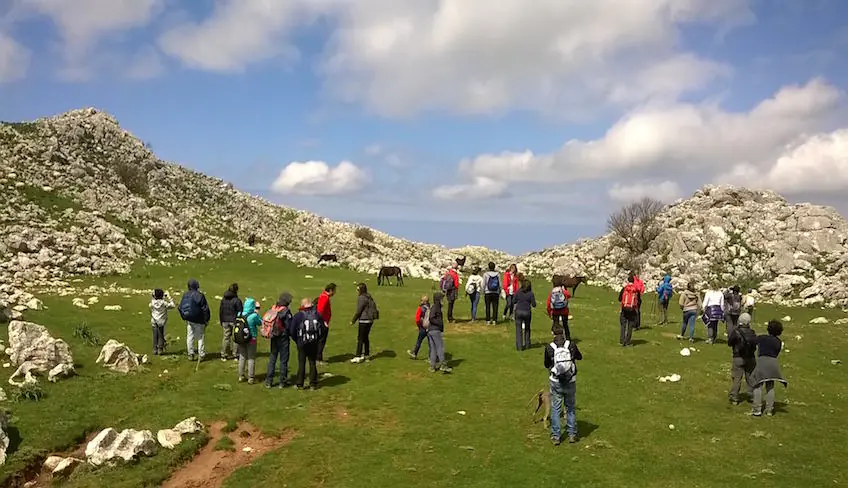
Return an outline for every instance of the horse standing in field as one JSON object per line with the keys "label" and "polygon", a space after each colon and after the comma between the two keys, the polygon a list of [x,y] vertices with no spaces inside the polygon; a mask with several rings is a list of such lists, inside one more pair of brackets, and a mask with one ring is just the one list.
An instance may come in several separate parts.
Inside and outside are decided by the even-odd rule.
{"label": "horse standing in field", "polygon": [[319,266],[322,262],[338,262],[338,260],[336,254],[323,254],[318,258],[318,262]]}
{"label": "horse standing in field", "polygon": [[568,275],[562,275],[554,274],[552,282],[556,283],[561,282],[563,287],[571,289],[571,296],[574,297],[575,296],[577,287],[582,283],[586,283],[586,277],[582,276],[573,277]]}
{"label": "horse standing in field", "polygon": [[465,266],[467,258],[467,256],[464,256],[460,258],[455,258],[455,262],[457,266],[457,267],[461,268]]}
{"label": "horse standing in field", "polygon": [[255,245],[256,241],[256,235],[254,234],[250,234],[247,240],[248,246],[252,247]]}
{"label": "horse standing in field", "polygon": [[396,280],[395,286],[403,286],[403,276],[401,268],[394,266],[384,266],[380,268],[377,279],[378,286],[382,285],[384,280],[385,280],[388,285],[391,285],[390,277],[394,276]]}

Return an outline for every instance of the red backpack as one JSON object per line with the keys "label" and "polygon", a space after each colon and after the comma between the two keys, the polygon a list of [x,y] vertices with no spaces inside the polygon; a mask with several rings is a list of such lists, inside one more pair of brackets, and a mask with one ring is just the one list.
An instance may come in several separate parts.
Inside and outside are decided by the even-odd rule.
{"label": "red backpack", "polygon": [[621,304],[622,310],[629,311],[635,311],[638,307],[638,300],[639,294],[636,288],[633,284],[628,284],[624,289],[622,293]]}
{"label": "red backpack", "polygon": [[286,307],[277,305],[273,305],[262,317],[261,335],[265,338],[270,338],[279,336],[283,331],[283,324],[279,317],[279,313],[284,311]]}

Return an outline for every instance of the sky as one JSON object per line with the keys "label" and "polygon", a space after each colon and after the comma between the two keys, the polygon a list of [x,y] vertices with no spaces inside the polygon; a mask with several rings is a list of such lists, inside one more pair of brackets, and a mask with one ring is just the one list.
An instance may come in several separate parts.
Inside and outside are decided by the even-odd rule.
{"label": "sky", "polygon": [[451,246],[474,244],[519,253],[603,234],[609,212],[645,195],[671,203],[707,184],[729,184],[778,191],[792,201],[813,201],[848,211],[848,22],[846,0],[519,0],[53,0],[0,0],[0,121],[29,120],[91,105],[108,112],[164,159],[228,180],[249,193],[339,220],[362,223],[399,236]]}

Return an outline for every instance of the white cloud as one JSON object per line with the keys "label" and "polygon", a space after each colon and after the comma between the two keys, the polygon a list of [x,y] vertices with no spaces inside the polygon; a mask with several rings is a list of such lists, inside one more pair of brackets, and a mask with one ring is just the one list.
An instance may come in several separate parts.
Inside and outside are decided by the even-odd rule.
{"label": "white cloud", "polygon": [[612,200],[622,204],[631,203],[647,197],[664,202],[671,202],[679,198],[682,193],[680,186],[676,182],[670,181],[664,181],[659,183],[643,182],[628,184],[615,183],[608,191],[608,195]]}
{"label": "white cloud", "polygon": [[125,77],[136,80],[146,80],[154,78],[162,74],[165,70],[160,54],[154,49],[149,47],[140,51],[132,60],[130,64],[125,71]]}
{"label": "white cloud", "polygon": [[697,170],[715,175],[735,165],[774,161],[785,146],[805,134],[819,132],[832,124],[834,114],[838,114],[844,93],[822,80],[815,79],[804,85],[785,87],[747,112],[728,112],[712,103],[647,105],[626,115],[610,128],[602,138],[595,140],[570,140],[553,154],[536,154],[530,151],[480,155],[460,162],[461,174],[488,177],[498,181],[555,182],[605,178],[625,174],[651,174],[663,169],[683,172]]}
{"label": "white cloud", "polygon": [[364,150],[367,156],[374,156],[378,155],[382,153],[384,149],[383,149],[382,145],[375,143],[373,144],[367,145]]}
{"label": "white cloud", "polygon": [[433,190],[433,196],[440,200],[480,200],[496,198],[500,198],[507,195],[507,184],[504,182],[485,177],[476,177],[469,183],[439,186]]}
{"label": "white cloud", "polygon": [[210,16],[199,22],[187,22],[173,27],[159,38],[159,45],[164,52],[178,59],[191,68],[220,72],[241,72],[250,64],[280,56],[291,58],[297,54],[296,48],[285,40],[285,34],[302,20],[301,13],[304,9],[305,0],[219,0]]}
{"label": "white cloud", "polygon": [[0,32],[0,83],[16,81],[24,78],[28,69],[30,61],[30,55],[29,50],[4,33]]}
{"label": "white cloud", "polygon": [[747,164],[738,166],[728,173],[719,177],[720,181],[746,185],[751,187],[771,189],[788,194],[809,194],[842,193],[848,190],[848,127],[829,133],[818,134],[808,138],[802,142],[788,147],[780,157],[770,165],[760,166]]}
{"label": "white cloud", "polygon": [[333,168],[323,161],[307,161],[305,162],[291,162],[282,170],[272,185],[272,191],[283,194],[318,195],[336,195],[350,193],[360,189],[368,183],[369,178],[366,172],[349,161],[343,161]]}
{"label": "white cloud", "polygon": [[339,27],[334,34],[323,69],[331,92],[349,102],[361,102],[382,115],[400,116],[431,109],[442,109],[463,113],[487,114],[518,108],[565,114],[607,103],[628,104],[656,98],[673,99],[685,92],[702,88],[709,81],[728,72],[724,66],[678,49],[681,26],[696,23],[723,24],[751,20],[748,0],[604,0],[586,1],[536,0],[530,9],[524,0],[450,0],[423,2],[399,2],[395,0],[336,1]]}

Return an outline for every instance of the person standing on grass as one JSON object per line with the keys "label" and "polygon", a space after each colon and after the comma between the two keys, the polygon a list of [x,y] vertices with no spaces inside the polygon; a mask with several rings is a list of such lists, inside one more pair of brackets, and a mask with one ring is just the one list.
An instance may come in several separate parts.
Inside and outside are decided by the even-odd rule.
{"label": "person standing on grass", "polygon": [[499,273],[495,270],[496,266],[494,262],[488,262],[488,271],[483,275],[484,289],[485,312],[487,325],[496,325],[499,308],[499,301],[502,286]]}
{"label": "person standing on grass", "polygon": [[515,263],[509,265],[508,270],[504,273],[503,284],[505,295],[505,307],[503,313],[503,321],[513,318],[514,310],[514,297],[520,287],[517,266]]}
{"label": "person standing on grass", "polygon": [[569,444],[577,442],[578,431],[576,419],[576,382],[577,370],[576,361],[584,359],[576,344],[566,339],[561,328],[556,328],[553,342],[546,346],[544,353],[544,366],[549,372],[549,378],[551,409],[551,439],[554,445],[560,445],[562,436],[561,421],[561,415],[564,405],[566,412],[566,431]]}
{"label": "person standing on grass", "polygon": [[642,301],[641,294],[634,282],[636,278],[632,272],[628,278],[628,282],[618,295],[618,299],[621,306],[620,317],[620,345],[623,347],[632,346],[632,332],[636,325],[638,318],[638,312]]}
{"label": "person standing on grass", "polygon": [[682,339],[685,337],[687,328],[689,329],[689,342],[694,344],[694,334],[696,319],[698,314],[702,307],[702,303],[700,297],[695,290],[694,283],[690,281],[684,291],[679,294],[679,306],[681,307],[683,314],[681,331],[677,339]]}
{"label": "person standing on grass", "polygon": [[737,326],[728,336],[728,344],[732,349],[732,361],[731,368],[732,384],[729,394],[729,401],[737,406],[741,402],[739,397],[742,378],[744,377],[746,384],[746,389],[749,397],[753,397],[753,387],[752,376],[756,366],[756,351],[757,337],[755,331],[750,327],[751,315],[744,313],[739,316]]}
{"label": "person standing on grass", "polygon": [[[290,292],[282,292],[279,297],[276,304],[266,315],[273,322],[269,339],[270,345],[269,361],[265,379],[265,388],[271,388],[276,371],[276,363],[279,358],[280,372],[279,389],[285,388],[288,384],[288,366],[290,354],[290,337],[288,331],[292,318],[290,307],[293,298]],[[262,321],[265,322],[265,316]]]}
{"label": "person standing on grass", "polygon": [[418,331],[418,336],[413,350],[406,350],[411,359],[416,360],[423,342],[427,337],[430,318],[430,301],[428,295],[423,295],[419,306],[416,311],[415,321]]}
{"label": "person standing on grass", "polygon": [[715,344],[717,340],[718,322],[724,319],[724,296],[722,292],[717,290],[707,290],[703,300],[703,309],[704,311],[702,319],[707,328],[707,344]]}
{"label": "person standing on grass", "polygon": [[516,340],[516,350],[521,351],[529,348],[531,344],[531,334],[532,308],[536,308],[537,304],[530,280],[524,279],[518,291],[515,296],[515,318]]}
{"label": "person standing on grass", "polygon": [[332,316],[331,309],[331,299],[335,294],[337,287],[335,283],[329,283],[318,298],[316,306],[318,312],[321,316],[327,330],[323,335],[318,346],[317,359],[319,365],[325,365],[324,355],[324,351],[328,337],[330,324]]}
{"label": "person standing on grass", "polygon": [[255,380],[255,363],[257,351],[257,338],[262,320],[258,312],[261,305],[252,298],[247,298],[244,303],[242,314],[250,332],[250,338],[245,344],[238,344],[238,382],[243,382],[247,379],[248,384],[254,384]]}
{"label": "person standing on grass", "polygon": [[430,364],[429,371],[432,372],[440,371],[446,374],[452,371],[448,366],[445,357],[445,350],[443,338],[444,328],[444,320],[442,310],[442,301],[443,296],[439,291],[433,294],[433,303],[430,311],[428,333],[429,360]]}
{"label": "person standing on grass", "polygon": [[632,277],[634,278],[633,283],[640,297],[640,301],[639,306],[637,309],[637,313],[636,320],[633,329],[638,331],[641,327],[641,297],[644,296],[646,290],[645,286],[644,281],[639,278],[638,274],[634,272]]}
{"label": "person standing on grass", "polygon": [[173,300],[161,289],[156,288],[153,292],[151,301],[149,305],[151,312],[151,323],[153,331],[153,354],[158,355],[163,354],[165,350],[165,327],[167,323],[169,310],[175,308]]}
{"label": "person standing on grass", "polygon": [[311,299],[305,298],[301,301],[300,311],[292,318],[290,334],[296,342],[298,351],[298,367],[295,387],[299,390],[304,388],[306,364],[308,362],[310,367],[309,378],[309,386],[315,391],[318,387],[317,354],[321,336],[326,333],[327,329],[321,316],[314,306]]}
{"label": "person standing on grass", "polygon": [[466,292],[471,303],[471,320],[476,321],[478,306],[481,295],[484,289],[484,280],[480,273],[481,273],[481,269],[479,267],[475,267],[471,275],[468,279],[466,286]]}
{"label": "person standing on grass", "polygon": [[220,357],[222,362],[235,357],[235,345],[233,339],[233,329],[235,320],[243,310],[243,304],[238,295],[238,283],[232,283],[223,296],[219,308],[219,318],[223,332],[223,336]]}
{"label": "person standing on grass", "polygon": [[567,288],[563,285],[564,277],[555,275],[552,281],[553,287],[548,296],[546,309],[548,317],[552,319],[552,324],[551,331],[558,329],[563,329],[566,340],[571,340],[570,330],[568,321],[569,313],[569,302],[571,295]]}
{"label": "person standing on grass", "polygon": [[[767,326],[768,335],[759,335],[756,339],[758,351],[757,364],[752,375],[753,391],[753,403],[750,415],[759,417],[764,413],[768,416],[772,416],[774,412],[775,395],[774,390],[774,382],[780,382],[786,387],[788,383],[783,375],[777,358],[782,349],[783,342],[779,338],[783,331],[783,326],[781,322],[776,320],[770,320]],[[765,389],[765,411],[763,411],[763,389]]]}
{"label": "person standing on grass", "polygon": [[454,322],[454,317],[453,313],[455,301],[458,299],[458,291],[460,283],[458,272],[456,270],[456,264],[453,264],[447,269],[440,282],[440,288],[448,302],[448,313],[447,318],[449,322]]}
{"label": "person standing on grass", "polygon": [[736,325],[741,313],[743,312],[743,299],[738,285],[735,285],[724,292],[724,315],[728,338],[736,326]]}
{"label": "person standing on grass", "polygon": [[351,321],[351,325],[358,324],[358,337],[355,357],[351,359],[351,363],[370,362],[370,333],[374,323],[379,317],[379,312],[373,297],[369,294],[365,283],[361,283],[357,285],[358,297],[356,311]]}
{"label": "person standing on grass", "polygon": [[673,297],[674,291],[671,281],[671,276],[667,274],[664,277],[662,282],[657,286],[656,290],[658,298],[658,304],[660,315],[659,325],[665,325],[668,321],[668,308],[671,298]]}
{"label": "person standing on grass", "polygon": [[205,330],[211,316],[209,307],[205,296],[200,290],[199,282],[195,279],[189,279],[187,286],[187,291],[183,294],[178,308],[181,318],[187,323],[187,349],[188,359],[193,361],[195,358],[195,339],[197,342],[197,349],[199,360],[202,361],[205,357],[206,353],[205,346]]}

